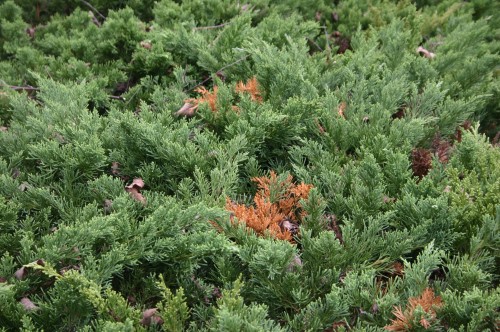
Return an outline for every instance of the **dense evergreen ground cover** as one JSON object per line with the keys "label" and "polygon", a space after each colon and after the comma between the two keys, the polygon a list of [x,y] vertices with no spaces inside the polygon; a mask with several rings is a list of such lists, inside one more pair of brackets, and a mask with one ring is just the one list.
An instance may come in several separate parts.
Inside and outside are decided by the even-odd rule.
{"label": "dense evergreen ground cover", "polygon": [[0,330],[53,331],[425,331],[489,331],[500,327],[499,257],[500,197],[499,101],[500,2],[484,0],[406,1],[368,0],[324,1],[136,0],[7,0],[0,3]]}

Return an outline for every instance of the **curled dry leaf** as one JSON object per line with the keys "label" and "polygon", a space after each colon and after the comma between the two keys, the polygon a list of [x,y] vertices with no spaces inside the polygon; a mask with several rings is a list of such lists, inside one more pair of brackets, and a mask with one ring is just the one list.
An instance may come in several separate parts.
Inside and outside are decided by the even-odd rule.
{"label": "curled dry leaf", "polygon": [[20,301],[25,310],[29,311],[33,311],[39,309],[39,307],[34,304],[31,300],[26,297],[23,297]]}
{"label": "curled dry leaf", "polygon": [[[28,272],[26,267],[24,266],[23,266],[17,270],[14,274],[15,278],[19,280],[23,280]],[[36,263],[36,264],[41,266],[45,266],[45,263],[43,259],[39,259],[35,261],[32,263]]]}
{"label": "curled dry leaf", "polygon": [[125,187],[128,188],[138,187],[136,188],[141,189],[144,187],[144,180],[143,182],[142,178],[134,178],[133,182],[129,185]]}
{"label": "curled dry leaf", "polygon": [[129,192],[132,198],[142,203],[142,204],[146,204],[146,200],[144,196],[142,195],[138,189],[134,188],[130,189],[127,189],[127,192]]}
{"label": "curled dry leaf", "polygon": [[198,107],[198,106],[196,103],[192,102],[187,102],[187,100],[184,104],[175,114],[177,116],[193,117]]}
{"label": "curled dry leaf", "polygon": [[141,41],[140,44],[140,46],[148,50],[150,50],[152,47],[151,41]]}
{"label": "curled dry leaf", "polygon": [[8,130],[8,128],[4,126],[0,126],[0,132],[7,132]]}
{"label": "curled dry leaf", "polygon": [[425,57],[431,59],[435,57],[436,55],[433,53],[429,51],[421,46],[419,46],[416,50],[417,53],[421,54]]}
{"label": "curled dry leaf", "polygon": [[157,312],[157,308],[150,308],[152,309],[148,309],[143,312],[143,317],[140,322],[141,324],[145,326],[150,326],[153,322],[155,325],[159,325],[163,324],[163,320],[160,317],[156,316]]}
{"label": "curled dry leaf", "polygon": [[25,267],[23,266],[17,270],[14,274],[15,278],[19,280],[23,280],[25,277],[27,273],[27,271]]}
{"label": "curled dry leaf", "polygon": [[144,181],[140,178],[134,178],[133,182],[129,185],[125,187],[125,190],[129,193],[130,193],[131,197],[140,202],[143,204],[146,204],[146,200],[144,196],[140,193],[140,188],[141,190],[144,186]]}
{"label": "curled dry leaf", "polygon": [[298,233],[299,228],[298,224],[292,221],[288,218],[284,218],[279,224],[280,227],[282,232],[286,232],[287,231],[291,233],[293,235]]}

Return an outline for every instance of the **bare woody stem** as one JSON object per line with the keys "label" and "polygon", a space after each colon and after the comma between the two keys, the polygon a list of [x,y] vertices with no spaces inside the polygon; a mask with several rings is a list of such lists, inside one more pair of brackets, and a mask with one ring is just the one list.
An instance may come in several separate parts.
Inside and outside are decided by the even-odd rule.
{"label": "bare woody stem", "polygon": [[13,90],[17,90],[34,91],[39,91],[39,88],[38,88],[31,86],[19,86],[3,84],[0,84],[0,87],[7,87]]}
{"label": "bare woody stem", "polygon": [[[216,71],[216,73],[220,73],[221,71],[237,64],[245,60],[249,57],[250,57],[250,54],[247,55],[233,62],[222,67]],[[206,79],[202,81],[193,87],[186,91],[189,92],[200,86],[209,81],[213,79],[213,77],[211,76]]]}
{"label": "bare woody stem", "polygon": [[198,30],[204,30],[215,29],[219,28],[224,27],[231,24],[231,22],[227,22],[222,24],[210,26],[195,27],[191,30],[195,31]]}
{"label": "bare woody stem", "polygon": [[97,14],[104,20],[107,18],[102,14],[94,7],[88,2],[84,0],[80,0],[81,2],[87,6],[94,12]]}

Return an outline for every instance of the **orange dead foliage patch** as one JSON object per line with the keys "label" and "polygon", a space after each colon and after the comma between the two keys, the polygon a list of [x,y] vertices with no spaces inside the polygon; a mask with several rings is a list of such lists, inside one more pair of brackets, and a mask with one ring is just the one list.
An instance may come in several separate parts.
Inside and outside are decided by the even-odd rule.
{"label": "orange dead foliage patch", "polygon": [[208,103],[209,106],[212,112],[217,112],[216,104],[217,98],[218,87],[214,85],[212,93],[206,89],[207,88],[201,87],[196,89],[195,91],[203,95],[201,97],[197,99],[198,103],[204,102]]}
{"label": "orange dead foliage patch", "polygon": [[200,87],[193,90],[201,94],[201,96],[197,98],[189,98],[184,100],[184,104],[175,114],[179,116],[183,116],[190,117],[194,116],[198,108],[200,103],[206,102],[209,106],[212,112],[217,112],[216,104],[218,87],[214,86],[212,93],[204,87]]}
{"label": "orange dead foliage patch", "polygon": [[233,216],[237,217],[239,222],[244,222],[248,228],[252,229],[258,234],[263,235],[267,232],[277,239],[292,241],[292,236],[298,227],[297,224],[304,215],[300,201],[307,198],[312,185],[302,183],[297,185],[292,182],[292,176],[290,175],[283,181],[279,182],[276,173],[272,171],[269,178],[263,177],[253,178],[252,180],[257,183],[259,189],[254,198],[254,206],[247,206],[243,204],[236,204],[227,198],[226,205],[226,210],[232,212]]}
{"label": "orange dead foliage patch", "polygon": [[416,308],[420,306],[426,315],[420,319],[419,324],[426,329],[430,327],[432,322],[436,320],[436,309],[440,308],[443,304],[440,296],[436,296],[431,288],[426,288],[420,297],[411,297],[408,301],[408,303],[404,312],[400,306],[394,308],[393,313],[396,318],[392,320],[390,325],[385,326],[385,329],[389,331],[407,331],[411,329],[415,319],[414,314]]}
{"label": "orange dead foliage patch", "polygon": [[248,93],[253,101],[260,102],[262,102],[262,99],[261,94],[259,88],[259,84],[255,76],[248,80],[247,81],[245,85],[242,81],[238,82],[235,88],[235,91],[241,93]]}
{"label": "orange dead foliage patch", "polygon": [[[202,95],[197,98],[189,98],[184,100],[184,104],[175,114],[178,116],[193,117],[198,109],[199,104],[204,102],[208,104],[213,113],[218,113],[217,104],[217,99],[218,87],[214,85],[212,92],[203,87],[199,87],[194,90],[195,91]],[[259,89],[259,85],[255,76],[244,83],[239,81],[235,87],[235,91],[241,93],[248,93],[253,101],[262,102],[262,98]],[[233,105],[232,110],[238,113],[239,108]]]}

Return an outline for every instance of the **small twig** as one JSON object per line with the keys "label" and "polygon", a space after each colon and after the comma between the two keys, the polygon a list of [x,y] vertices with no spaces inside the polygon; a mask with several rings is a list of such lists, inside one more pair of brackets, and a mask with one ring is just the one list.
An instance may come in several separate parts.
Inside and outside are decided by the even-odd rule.
{"label": "small twig", "polygon": [[331,52],[331,48],[330,46],[328,33],[326,28],[327,27],[323,25],[322,27],[323,27],[325,35],[327,48],[328,51]]}
{"label": "small twig", "polygon": [[[235,65],[236,64],[245,60],[249,57],[250,57],[250,54],[247,55],[229,64],[224,66],[216,71],[216,73],[220,73],[223,70]],[[189,92],[200,86],[209,81],[213,79],[213,76],[211,76],[196,85],[188,90],[186,91]]]}
{"label": "small twig", "polygon": [[323,50],[315,41],[308,37],[306,38],[321,51],[323,51]]}
{"label": "small twig", "polygon": [[32,86],[17,86],[5,84],[0,84],[1,87],[7,87],[14,90],[18,90],[33,91],[37,91],[40,89]]}
{"label": "small twig", "polygon": [[[19,91],[17,90],[30,91],[38,91],[41,89],[31,86],[17,86],[5,84],[0,84],[0,87],[7,87],[13,90]],[[126,100],[127,99],[121,96],[110,95],[108,96],[111,100],[112,99],[123,101],[125,102]]]}
{"label": "small twig", "polygon": [[107,96],[111,99],[119,100],[125,102],[126,100],[127,99],[121,96],[117,96],[111,95],[109,96]]}
{"label": "small twig", "polygon": [[218,24],[220,25],[207,26],[199,27],[195,27],[191,30],[197,31],[195,30],[206,30],[219,28],[224,27],[231,24],[231,22],[226,22],[228,23]]}
{"label": "small twig", "polygon": [[80,0],[81,2],[90,8],[90,9],[96,13],[104,20],[107,18],[103,15],[94,7],[88,2],[84,0]]}

